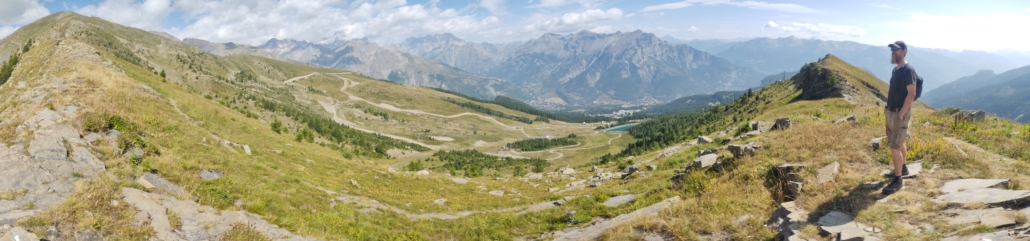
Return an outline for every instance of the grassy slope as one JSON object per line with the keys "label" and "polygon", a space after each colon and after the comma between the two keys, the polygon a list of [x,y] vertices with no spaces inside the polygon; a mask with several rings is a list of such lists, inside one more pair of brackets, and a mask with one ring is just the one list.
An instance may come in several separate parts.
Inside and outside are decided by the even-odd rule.
{"label": "grassy slope", "polygon": [[[280,84],[283,80],[313,72],[334,73],[338,71],[245,56],[218,57],[137,29],[124,28],[99,19],[67,14],[52,16],[39,21],[50,25],[25,27],[30,34],[34,28],[49,29],[40,35],[27,35],[21,30],[11,36],[27,36],[40,40],[17,68],[15,78],[32,86],[50,81],[34,73],[48,70],[63,79],[84,79],[88,87],[52,94],[56,97],[36,106],[5,102],[3,109],[35,112],[50,104],[56,106],[75,104],[84,112],[108,113],[121,116],[140,126],[149,143],[158,147],[162,155],[148,155],[138,166],[110,149],[97,148],[109,171],[122,181],[100,180],[83,183],[74,195],[81,197],[137,185],[129,180],[147,171],[156,172],[183,187],[202,204],[222,209],[246,209],[301,235],[327,239],[444,239],[506,239],[565,227],[558,209],[520,216],[509,214],[479,214],[453,221],[428,220],[413,221],[389,211],[367,214],[354,211],[359,207],[348,205],[330,206],[331,196],[315,187],[374,198],[383,203],[415,212],[452,212],[460,210],[483,210],[525,205],[560,197],[545,190],[556,183],[535,187],[520,181],[496,181],[491,178],[474,178],[478,184],[457,185],[442,176],[414,177],[382,171],[390,161],[363,157],[344,159],[338,151],[312,143],[295,142],[292,133],[278,134],[272,132],[268,124],[274,118],[285,120],[281,114],[265,112],[248,103],[225,104],[236,94],[245,93],[299,105],[315,114],[326,115],[317,104],[298,100],[320,98],[299,87]],[[351,76],[362,83],[352,91],[371,101],[444,114],[465,112],[439,98],[460,98],[428,89],[403,86]],[[21,223],[40,233],[51,223],[58,222],[84,228],[92,225],[94,218],[83,216],[86,211],[101,213],[105,205],[82,205],[80,199],[72,198],[65,205]],[[59,65],[45,60],[62,56],[56,41],[41,36],[69,32],[74,36],[76,29],[100,34],[64,38],[62,44],[78,44],[112,61],[115,71],[103,67],[100,61],[66,61]],[[131,226],[131,215],[110,215],[101,230],[105,236],[133,239],[149,232]],[[528,135],[547,135],[589,132],[592,127],[559,123],[527,125],[501,119],[502,124],[524,126]],[[592,199],[583,199],[570,206],[581,210],[584,217],[630,212],[633,207],[605,208]],[[481,193],[475,185],[482,185],[491,190],[520,190],[521,196],[500,198]],[[258,75],[258,81],[242,82],[223,81],[242,69]],[[254,155],[247,155],[239,148],[225,148],[213,139],[212,134],[226,140],[250,146]],[[200,181],[199,170],[224,170],[226,177],[213,181]],[[477,123],[481,130],[500,129],[480,119],[471,118],[446,122],[460,124]],[[117,51],[127,52],[147,61],[134,63],[116,55]],[[576,162],[587,162],[597,149],[611,151],[619,147],[589,149]],[[497,145],[524,138],[508,130]],[[568,192],[561,195],[604,194],[607,189]],[[584,137],[606,142],[617,134],[598,134]],[[513,115],[530,116],[483,103],[487,107]],[[443,197],[449,200],[447,206],[433,205],[432,200]],[[171,100],[194,122],[189,122],[172,107]],[[4,96],[17,94],[17,88],[3,88]],[[157,94],[148,94],[139,84],[144,84],[155,90]],[[14,125],[2,125],[0,129],[13,134]],[[20,38],[4,39],[0,45],[8,46]],[[1,141],[10,142],[15,136],[5,133]],[[325,93],[336,93],[337,87],[326,86]],[[165,70],[167,79],[154,74],[157,70]],[[254,112],[259,118],[248,118],[243,112]],[[614,142],[624,146],[628,136]],[[395,98],[398,96],[422,96],[428,98]],[[361,184],[360,188],[350,185],[351,179]],[[330,79],[322,79],[323,84],[334,84]],[[286,120],[287,127],[300,125]],[[402,113],[390,113],[415,120]],[[232,205],[237,200],[243,204],[239,207]],[[281,155],[272,150],[284,150]]]}
{"label": "grassy slope", "polygon": [[[935,111],[920,103],[914,108],[912,136],[907,143],[909,160],[923,160],[924,171],[936,164],[942,168],[935,174],[926,174],[921,178],[906,182],[909,187],[901,192],[891,202],[875,203],[880,193],[858,188],[863,182],[883,180],[878,171],[889,168],[889,152],[883,148],[873,152],[868,146],[871,138],[883,135],[883,109],[872,101],[851,103],[839,98],[795,101],[786,98],[766,104],[754,119],[770,121],[776,118],[791,117],[794,127],[785,131],[774,131],[755,138],[733,141],[739,143],[755,141],[766,147],[755,156],[727,161],[728,167],[721,170],[696,171],[686,175],[680,185],[669,184],[668,192],[688,197],[684,202],[660,214],[658,218],[637,221],[609,231],[603,239],[610,240],[640,239],[638,230],[658,233],[678,239],[729,238],[739,240],[774,240],[775,232],[762,226],[777,205],[784,200],[783,195],[774,189],[772,167],[784,163],[796,163],[808,165],[801,174],[806,183],[797,203],[817,218],[835,209],[855,214],[859,221],[884,229],[888,240],[935,240],[952,231],[976,232],[975,227],[949,225],[940,218],[939,211],[945,208],[930,201],[945,180],[961,177],[992,178],[1012,178],[1017,187],[1023,186],[1030,178],[1025,172],[1030,154],[1030,126],[995,118],[970,124],[954,124],[947,113]],[[819,63],[843,76],[871,99],[870,86],[886,93],[885,83],[834,57]],[[999,161],[973,156],[962,156],[944,137],[954,137],[1014,159],[1015,163],[991,164]],[[841,162],[841,172],[833,183],[813,184],[816,170],[832,162]],[[691,149],[666,159],[661,167],[675,167],[696,157],[696,150],[716,146],[709,145]],[[901,222],[932,224],[938,231],[918,234],[902,227]],[[859,125],[835,125],[831,121],[850,114],[858,115]],[[802,226],[803,237],[819,239],[816,226]],[[796,97],[800,90],[778,88],[774,85],[760,91],[792,92]],[[898,209],[905,209],[902,213],[890,212]],[[1011,131],[1022,131],[1014,136]]]}

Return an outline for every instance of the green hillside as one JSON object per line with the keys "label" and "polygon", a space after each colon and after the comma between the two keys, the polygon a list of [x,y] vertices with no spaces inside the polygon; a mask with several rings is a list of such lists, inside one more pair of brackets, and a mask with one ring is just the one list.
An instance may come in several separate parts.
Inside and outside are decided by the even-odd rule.
{"label": "green hillside", "polygon": [[[244,55],[214,56],[193,47],[151,33],[72,13],[58,13],[26,26],[0,42],[0,49],[18,51],[31,39],[33,44],[13,69],[11,79],[0,87],[0,95],[5,96],[0,125],[0,142],[11,143],[34,139],[17,129],[40,111],[74,106],[77,114],[69,120],[82,136],[97,132],[139,133],[136,137],[88,148],[102,161],[109,176],[86,180],[59,206],[34,206],[31,210],[46,211],[18,223],[40,234],[54,223],[76,227],[93,227],[102,236],[113,239],[134,239],[156,234],[132,225],[133,208],[124,205],[115,211],[81,197],[103,194],[108,202],[122,199],[120,188],[141,188],[134,180],[146,173],[155,173],[181,187],[200,204],[222,210],[246,211],[299,235],[323,239],[436,239],[446,237],[465,239],[508,239],[567,225],[550,217],[561,216],[557,208],[526,215],[514,215],[514,210],[494,213],[487,210],[514,208],[554,200],[566,195],[578,196],[593,190],[575,190],[558,195],[547,191],[557,183],[506,182],[493,177],[508,177],[519,169],[551,171],[571,163],[586,163],[605,152],[618,150],[632,139],[627,136],[593,132],[594,125],[570,124],[558,121],[525,123],[486,114],[454,104],[471,100],[426,88],[406,86],[367,78],[347,71],[321,68]],[[456,185],[448,177],[447,159],[433,158],[438,151],[474,149],[493,155],[507,143],[539,136],[563,136],[578,134],[584,148],[535,153],[506,153],[507,160],[533,160],[517,167],[512,165],[481,170],[481,178],[469,178],[478,184]],[[341,192],[412,212],[450,214],[469,212],[479,213],[459,220],[430,218],[414,220],[389,209],[373,212],[358,212],[368,205],[342,202]],[[478,107],[507,116],[533,119],[538,117],[494,104],[477,102]],[[431,175],[415,176],[413,172],[396,172],[415,160],[421,160]],[[204,180],[198,175],[203,169],[225,173],[219,180]],[[501,198],[484,192],[478,186],[492,190],[519,191]],[[124,154],[133,146],[146,149],[141,159]],[[625,212],[629,207],[584,212],[584,216],[600,212]],[[439,198],[447,199],[447,206],[432,203]],[[111,214],[87,217],[86,212]],[[74,123],[98,123],[93,128]]]}
{"label": "green hillside", "polygon": [[[991,232],[1015,233],[1027,220],[1015,206],[995,203],[938,203],[944,183],[961,178],[1008,178],[1007,188],[995,192],[1019,192],[1030,182],[1030,127],[999,118],[956,123],[948,111],[936,111],[919,102],[915,107],[907,157],[920,161],[923,173],[906,181],[907,188],[885,199],[864,183],[884,180],[879,171],[888,169],[888,150],[870,148],[870,139],[883,135],[883,97],[887,83],[831,55],[800,67],[798,74],[706,111],[671,114],[647,120],[625,133],[594,131],[600,123],[570,123],[554,119],[536,120],[544,114],[503,100],[479,101],[440,91],[369,78],[349,71],[321,68],[246,55],[215,56],[188,45],[144,31],[68,12],[48,16],[0,41],[0,56],[20,55],[7,81],[0,86],[0,165],[0,176],[18,176],[17,181],[0,182],[0,222],[51,239],[55,232],[64,237],[91,232],[107,240],[215,240],[513,240],[517,239],[586,240],[772,240],[790,236],[815,240],[833,239],[816,221],[834,211],[853,216],[855,221],[881,230],[867,235],[886,240],[932,240]],[[1011,223],[992,227],[987,223],[952,223],[950,213],[962,210],[1000,212],[1013,217]],[[807,213],[793,222],[796,233],[780,232],[773,221],[786,200]],[[791,127],[755,133],[750,121],[772,121],[788,117]],[[716,163],[694,162],[700,152],[715,148]],[[752,156],[728,150],[749,143],[760,146]],[[775,171],[784,163],[797,164],[788,176]],[[826,177],[818,172],[834,162],[839,171]],[[699,135],[714,138],[714,143],[695,143]],[[783,188],[802,182],[796,195]],[[853,121],[834,121],[855,114]]]}

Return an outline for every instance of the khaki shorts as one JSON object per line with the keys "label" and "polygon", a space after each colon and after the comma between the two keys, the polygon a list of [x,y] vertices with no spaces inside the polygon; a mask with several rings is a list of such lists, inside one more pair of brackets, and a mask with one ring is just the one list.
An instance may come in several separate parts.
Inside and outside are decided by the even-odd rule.
{"label": "khaki shorts", "polygon": [[900,150],[903,146],[909,135],[909,129],[911,118],[911,111],[908,111],[903,118],[899,120],[899,112],[893,112],[885,109],[885,122],[887,138],[891,149]]}

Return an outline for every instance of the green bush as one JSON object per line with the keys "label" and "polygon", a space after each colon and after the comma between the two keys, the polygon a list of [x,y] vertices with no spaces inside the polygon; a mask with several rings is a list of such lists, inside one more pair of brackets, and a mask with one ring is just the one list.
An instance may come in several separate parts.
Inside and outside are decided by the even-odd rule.
{"label": "green bush", "polygon": [[466,177],[474,177],[483,175],[483,169],[498,169],[522,167],[527,165],[532,166],[534,172],[542,172],[545,167],[549,165],[546,160],[535,158],[521,158],[499,157],[488,155],[477,150],[438,151],[432,156],[445,163],[442,167],[452,172],[463,171]]}
{"label": "green bush", "polygon": [[962,110],[959,108],[950,106],[948,107],[947,107],[937,111],[937,113],[941,113],[940,114],[949,116],[957,113]]}
{"label": "green bush", "polygon": [[278,134],[280,134],[285,130],[283,126],[283,124],[279,119],[275,119],[270,125],[271,125],[272,130]]}

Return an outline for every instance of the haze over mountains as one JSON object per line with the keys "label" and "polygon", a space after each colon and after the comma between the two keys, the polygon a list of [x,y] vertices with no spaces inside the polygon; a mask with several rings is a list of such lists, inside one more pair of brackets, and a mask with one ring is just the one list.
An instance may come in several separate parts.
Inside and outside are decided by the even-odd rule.
{"label": "haze over mountains", "polygon": [[[731,90],[740,90],[758,86],[762,74],[751,69],[735,66],[728,61],[684,45],[677,45],[661,40],[652,34],[636,31],[627,33],[601,34],[583,31],[565,36],[550,34],[529,41],[498,44],[469,42],[448,34],[433,35],[419,38],[410,38],[396,46],[377,45],[366,40],[338,41],[320,44],[303,41],[272,39],[258,48],[287,59],[330,67],[351,70],[376,78],[385,79],[409,85],[437,87],[489,99],[498,96],[509,96],[540,106],[575,106],[666,103],[680,97]],[[194,44],[203,49],[217,49],[198,44]]]}
{"label": "haze over mountains", "polygon": [[[191,39],[183,41],[216,54],[247,53],[271,58],[284,59],[355,71],[374,78],[385,79],[403,84],[442,88],[489,100],[497,96],[509,96],[537,106],[553,108],[605,105],[651,105],[671,102],[681,97],[714,93],[718,91],[738,91],[765,85],[773,77],[798,71],[798,67],[830,53],[884,80],[889,79],[891,68],[884,47],[845,41],[834,41],[789,37],[785,38],[682,40],[667,36],[661,38],[639,31],[604,34],[585,31],[566,35],[548,34],[523,42],[493,43],[467,41],[449,33],[410,38],[393,45],[381,45],[363,39],[353,40],[329,39],[316,43],[287,39],[272,39],[260,46],[222,45]],[[981,70],[1002,72],[1030,63],[1030,58],[1017,51],[1001,51],[997,54],[980,51],[953,51],[912,47],[908,58],[925,80],[928,91]]]}
{"label": "haze over mountains", "polygon": [[964,77],[925,94],[927,97],[924,101],[937,108],[952,107],[958,107],[964,109],[979,109],[1021,122],[1030,122],[1030,97],[1026,94],[1030,92],[1030,65],[997,74],[989,70],[981,71],[973,75]]}

